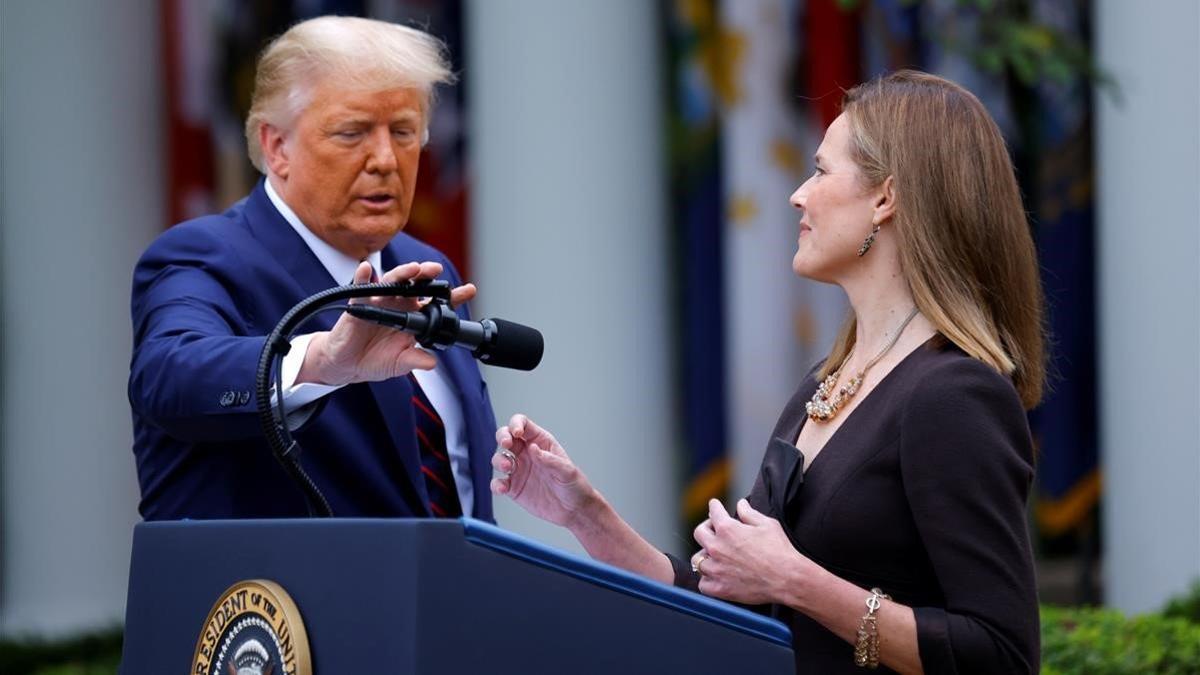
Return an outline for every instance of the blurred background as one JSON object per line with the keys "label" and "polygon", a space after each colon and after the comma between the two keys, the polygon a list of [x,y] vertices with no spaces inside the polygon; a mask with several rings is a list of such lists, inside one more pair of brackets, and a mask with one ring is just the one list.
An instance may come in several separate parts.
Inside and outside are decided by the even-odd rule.
{"label": "blurred background", "polygon": [[[133,525],[139,521],[126,385],[130,347],[128,300],[132,265],[147,244],[173,222],[228,207],[258,180],[246,158],[242,130],[257,55],[267,41],[300,19],[325,13],[360,14],[422,27],[446,41],[460,82],[440,92],[408,231],[444,250],[481,290],[473,312],[537,325],[547,337],[546,360],[531,374],[486,370],[498,420],[523,411],[549,428],[624,516],[658,547],[685,555],[693,549],[690,531],[709,496],[732,500],[747,492],[774,421],[804,373],[825,354],[847,309],[841,291],[795,278],[790,269],[798,222],[787,196],[811,173],[810,158],[838,107],[843,89],[889,69],[915,67],[956,79],[983,99],[1009,141],[1041,261],[1052,342],[1051,395],[1029,418],[1040,453],[1035,498],[1030,508],[1044,602],[1106,605],[1131,614],[1156,609],[1200,577],[1200,9],[1195,0],[1164,0],[1146,5],[1110,0],[109,0],[4,0],[0,5],[0,119],[2,123],[0,401],[0,635],[55,638],[121,624]],[[574,540],[499,500],[498,521],[511,530],[579,552]]]}

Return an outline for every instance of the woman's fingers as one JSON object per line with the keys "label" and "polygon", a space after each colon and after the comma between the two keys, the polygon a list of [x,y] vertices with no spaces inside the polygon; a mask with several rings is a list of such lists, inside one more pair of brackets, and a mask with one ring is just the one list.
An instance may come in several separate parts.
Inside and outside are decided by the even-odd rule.
{"label": "woman's fingers", "polygon": [[517,413],[511,417],[508,425],[511,435],[514,439],[523,439],[525,434],[525,427],[528,419],[524,414]]}
{"label": "woman's fingers", "polygon": [[694,529],[693,535],[696,542],[707,551],[716,540],[717,536],[712,527],[710,520],[706,520]]}
{"label": "woman's fingers", "polygon": [[709,518],[713,531],[718,533],[729,524],[736,522],[729,514],[721,502],[715,498],[709,500],[708,505]]}
{"label": "woman's fingers", "polygon": [[514,445],[514,439],[511,430],[509,426],[501,426],[496,429],[495,436],[496,442],[499,447],[506,449],[512,449]]}
{"label": "woman's fingers", "polygon": [[565,457],[565,452],[554,436],[548,431],[538,425],[526,416],[521,414],[513,415],[509,425],[514,438],[528,442],[538,442],[543,449],[557,456]]}
{"label": "woman's fingers", "polygon": [[493,454],[491,461],[493,469],[502,473],[510,475],[515,471],[516,466],[512,459],[507,453],[511,454],[511,451],[501,450]]}
{"label": "woman's fingers", "polygon": [[562,483],[570,482],[575,476],[575,467],[569,459],[544,448],[532,442],[529,447],[529,452],[538,462],[549,470],[553,478]]}
{"label": "woman's fingers", "polygon": [[739,519],[744,523],[751,525],[759,525],[763,524],[772,519],[753,508],[746,499],[741,499],[737,502],[736,511]]}
{"label": "woman's fingers", "polygon": [[510,489],[510,480],[507,478],[493,478],[490,483],[490,488],[492,493],[498,495],[507,494]]}

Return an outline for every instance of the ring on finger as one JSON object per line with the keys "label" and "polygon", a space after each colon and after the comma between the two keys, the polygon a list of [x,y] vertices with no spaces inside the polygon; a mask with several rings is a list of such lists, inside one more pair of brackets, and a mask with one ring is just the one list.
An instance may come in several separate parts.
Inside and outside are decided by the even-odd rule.
{"label": "ring on finger", "polygon": [[703,576],[704,574],[702,568],[703,563],[710,557],[707,554],[701,553],[693,561],[691,566],[693,571]]}
{"label": "ring on finger", "polygon": [[511,470],[507,473],[511,474],[516,472],[518,464],[518,458],[513,452],[507,449],[503,449],[498,453],[502,456],[508,459],[512,465]]}

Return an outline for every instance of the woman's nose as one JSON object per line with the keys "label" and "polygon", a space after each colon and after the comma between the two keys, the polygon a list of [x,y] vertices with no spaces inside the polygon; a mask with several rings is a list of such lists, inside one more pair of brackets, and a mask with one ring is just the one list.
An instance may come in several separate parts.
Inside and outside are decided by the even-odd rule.
{"label": "woman's nose", "polygon": [[791,195],[789,199],[790,204],[798,209],[805,209],[806,198],[805,183],[798,187]]}

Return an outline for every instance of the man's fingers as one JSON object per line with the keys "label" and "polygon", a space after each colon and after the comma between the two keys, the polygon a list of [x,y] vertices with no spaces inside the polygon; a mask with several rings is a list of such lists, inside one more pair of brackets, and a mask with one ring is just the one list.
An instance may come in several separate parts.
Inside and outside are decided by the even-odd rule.
{"label": "man's fingers", "polygon": [[413,279],[434,279],[443,272],[443,267],[439,262],[412,262],[401,264],[389,270],[381,276],[380,281],[387,283],[397,283]]}
{"label": "man's fingers", "polygon": [[353,283],[356,285],[365,284],[370,281],[372,274],[372,267],[369,262],[363,261],[356,267],[353,279]]}
{"label": "man's fingers", "polygon": [[431,370],[435,368],[437,364],[437,360],[436,356],[418,347],[409,347],[404,356],[405,364],[409,366],[411,370]]}
{"label": "man's fingers", "polygon": [[419,265],[419,271],[415,278],[424,279],[433,279],[439,276],[443,272],[443,267],[440,263],[434,262],[421,262]]}
{"label": "man's fingers", "polygon": [[[369,282],[372,275],[372,266],[368,261],[362,261],[356,268],[351,283],[354,285],[361,285]],[[350,298],[348,304],[358,304],[364,302],[366,298]],[[339,324],[343,318],[353,318],[346,315],[341,316],[343,317],[339,317]]]}
{"label": "man's fingers", "polygon": [[380,282],[393,284],[408,280],[418,275],[421,269],[421,264],[414,262],[399,265],[389,270],[380,277]]}
{"label": "man's fingers", "polygon": [[468,283],[453,289],[451,293],[451,305],[456,308],[462,304],[470,301],[476,296],[477,290],[474,284]]}

